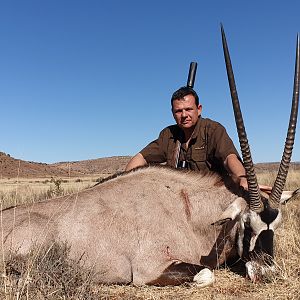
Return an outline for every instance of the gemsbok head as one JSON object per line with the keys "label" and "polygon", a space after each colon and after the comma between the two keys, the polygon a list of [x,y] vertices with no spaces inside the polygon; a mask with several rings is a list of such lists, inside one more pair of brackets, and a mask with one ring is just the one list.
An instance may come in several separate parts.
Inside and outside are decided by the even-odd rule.
{"label": "gemsbok head", "polygon": [[281,222],[282,215],[280,209],[282,193],[285,185],[291,158],[295,135],[297,120],[299,97],[299,36],[297,36],[296,55],[293,95],[289,124],[283,154],[276,179],[270,195],[260,191],[255,173],[249,145],[244,125],[242,114],[240,107],[234,76],[225,34],[223,26],[221,25],[222,42],[227,73],[238,136],[248,183],[249,201],[249,210],[243,214],[240,220],[240,230],[238,236],[238,252],[241,257],[249,261],[246,265],[250,277],[254,277],[255,273],[254,269],[258,267],[257,263],[250,263],[251,259],[263,255],[266,263],[271,265],[273,256],[273,244],[274,232]]}

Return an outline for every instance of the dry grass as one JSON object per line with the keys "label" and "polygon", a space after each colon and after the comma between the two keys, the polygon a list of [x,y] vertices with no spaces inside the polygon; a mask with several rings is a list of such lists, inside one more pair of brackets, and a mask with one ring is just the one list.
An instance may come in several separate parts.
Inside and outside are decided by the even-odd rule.
{"label": "dry grass", "polygon": [[12,206],[27,203],[32,203],[62,195],[74,193],[94,185],[100,180],[108,176],[106,173],[93,176],[89,176],[78,178],[40,178],[30,179],[26,178],[14,179],[0,179],[0,199],[3,209]]}
{"label": "dry grass", "polygon": [[[291,169],[288,174],[286,183],[285,188],[287,190],[293,190],[300,187],[300,170],[295,170]],[[277,173],[275,172],[265,172],[267,171],[258,174],[258,179],[259,183],[271,186],[273,186],[273,184],[276,178]]]}
{"label": "dry grass", "polygon": [[[93,270],[84,268],[81,263],[72,261],[67,258],[68,246],[54,244],[45,248],[37,253],[33,251],[28,257],[19,257],[15,255],[9,260],[7,277],[0,278],[0,299],[127,299],[239,299],[300,299],[300,237],[299,233],[300,223],[300,199],[297,198],[282,207],[283,213],[283,223],[281,227],[276,233],[275,257],[276,273],[268,278],[267,282],[254,284],[232,268],[226,268],[215,270],[216,282],[213,286],[200,289],[192,285],[186,285],[174,287],[137,287],[132,285],[126,286],[114,286],[96,285],[93,281]],[[19,203],[29,201],[38,201],[45,191],[41,192],[39,183],[31,183],[17,186],[17,192],[13,190],[9,192],[1,191],[8,201]],[[289,175],[286,187],[291,190],[300,187],[300,173],[295,171]],[[258,181],[263,184],[272,185],[275,177],[272,173],[261,173]],[[77,181],[69,185],[74,191],[94,183],[94,179],[89,183],[83,184],[80,188]],[[16,200],[9,200],[10,193],[15,193]],[[55,189],[53,181],[45,190]]]}
{"label": "dry grass", "polygon": [[12,254],[11,258],[6,262],[6,276],[1,278],[3,286],[2,293],[2,299],[82,299],[93,300],[95,294],[92,290],[93,269],[85,269],[83,262],[77,261],[73,261],[68,258],[70,248],[65,244],[51,243],[43,248],[35,247],[27,256],[20,256],[16,254]]}

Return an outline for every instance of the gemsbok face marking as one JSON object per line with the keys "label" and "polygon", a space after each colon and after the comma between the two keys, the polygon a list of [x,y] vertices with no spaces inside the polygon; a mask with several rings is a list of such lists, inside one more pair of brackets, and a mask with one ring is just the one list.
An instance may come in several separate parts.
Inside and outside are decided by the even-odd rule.
{"label": "gemsbok face marking", "polygon": [[280,209],[274,209],[269,206],[267,201],[265,199],[264,205],[264,209],[261,213],[257,213],[253,211],[249,210],[247,213],[243,214],[240,222],[240,228],[238,244],[239,245],[238,252],[241,257],[246,260],[249,260],[254,257],[263,254],[273,257],[273,240],[275,229],[280,225],[282,217]]}
{"label": "gemsbok face marking", "polygon": [[286,191],[281,197],[286,178],[294,141],[299,99],[299,38],[297,44],[294,89],[290,121],[283,156],[271,195],[262,194],[258,186],[239,103],[231,64],[224,31],[222,26],[222,38],[226,65],[239,139],[248,182],[248,191],[241,191],[229,177],[221,179],[217,174],[188,172],[160,167],[148,167],[134,170],[106,181],[93,187],[78,193],[50,200],[3,210],[1,214],[1,241],[3,246],[0,251],[0,257],[5,261],[10,251],[26,254],[33,247],[43,244],[50,247],[53,242],[66,242],[70,248],[70,256],[85,262],[85,266],[92,266],[96,272],[97,279],[100,283],[175,285],[191,281],[202,287],[214,283],[214,274],[210,270],[228,261],[239,256],[245,261],[245,266],[249,277],[254,280],[272,268],[274,232],[281,222],[280,202],[285,201],[300,191]]}

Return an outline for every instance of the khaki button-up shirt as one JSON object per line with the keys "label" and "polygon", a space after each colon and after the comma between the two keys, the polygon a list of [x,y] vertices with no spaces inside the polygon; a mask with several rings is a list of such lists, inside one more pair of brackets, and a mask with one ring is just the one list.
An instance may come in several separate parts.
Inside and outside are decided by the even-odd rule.
{"label": "khaki button-up shirt", "polygon": [[184,142],[182,130],[176,125],[169,126],[161,131],[158,138],[149,144],[140,152],[148,163],[167,163],[167,165],[175,167],[174,158],[178,153],[177,147],[181,145],[180,149],[178,166],[185,160],[186,168],[193,170],[209,170],[216,171],[220,173],[226,173],[224,166],[224,161],[229,154],[236,154],[239,159],[239,155],[224,127],[220,123],[200,117],[197,122],[196,126],[190,140],[188,148],[186,149],[182,146]]}

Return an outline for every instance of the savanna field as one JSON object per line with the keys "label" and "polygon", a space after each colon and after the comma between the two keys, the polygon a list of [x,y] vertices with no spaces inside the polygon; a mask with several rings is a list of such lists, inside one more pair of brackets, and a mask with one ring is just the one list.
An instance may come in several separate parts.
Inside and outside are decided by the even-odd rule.
{"label": "savanna field", "polygon": [[[80,265],[80,261],[72,261],[68,259],[68,245],[54,244],[46,249],[34,249],[27,257],[20,257],[16,254],[0,259],[5,259],[5,272],[2,264],[0,283],[0,299],[300,299],[300,197],[297,196],[282,207],[283,217],[283,222],[281,226],[276,232],[275,241],[275,258],[276,272],[269,275],[263,282],[253,283],[246,278],[238,263],[230,266],[225,266],[215,271],[216,281],[213,286],[200,289],[193,285],[184,285],[173,287],[138,287],[130,285],[126,286],[112,286],[98,285],[93,282],[93,270]],[[106,172],[83,176],[47,177],[23,178],[19,176],[12,178],[1,176],[0,181],[0,197],[2,209],[16,204],[31,203],[70,193],[74,193],[93,185],[110,174]],[[300,170],[291,168],[288,177],[285,189],[294,190],[300,187]],[[272,185],[275,179],[276,173],[272,170],[258,169],[258,181],[262,184]]]}

